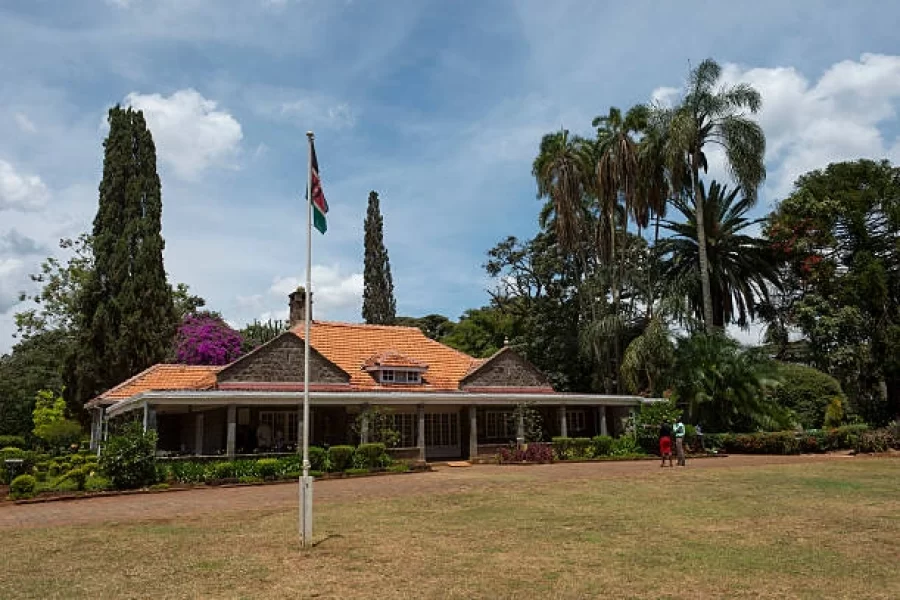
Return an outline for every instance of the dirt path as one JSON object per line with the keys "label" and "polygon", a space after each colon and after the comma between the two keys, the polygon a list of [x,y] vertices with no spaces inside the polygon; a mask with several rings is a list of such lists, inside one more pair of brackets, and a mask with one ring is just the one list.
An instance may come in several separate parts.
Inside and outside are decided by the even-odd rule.
{"label": "dirt path", "polygon": [[[280,509],[296,506],[298,489],[295,482],[275,485],[227,488],[203,488],[185,491],[97,498],[24,505],[0,504],[0,528],[41,527],[109,522],[116,523],[190,518],[206,514]],[[456,493],[502,486],[504,478],[511,476],[532,478],[535,482],[560,481],[613,477],[650,477],[673,473],[668,469],[662,470],[655,461],[634,461],[630,462],[604,462],[526,466],[505,466],[483,465],[459,468],[442,466],[430,473],[394,476],[322,481],[315,486],[316,502],[338,503],[375,498],[388,498],[421,494]],[[815,456],[736,456],[688,461],[688,469],[744,468],[780,464],[799,464],[828,461],[867,460],[863,457]]]}

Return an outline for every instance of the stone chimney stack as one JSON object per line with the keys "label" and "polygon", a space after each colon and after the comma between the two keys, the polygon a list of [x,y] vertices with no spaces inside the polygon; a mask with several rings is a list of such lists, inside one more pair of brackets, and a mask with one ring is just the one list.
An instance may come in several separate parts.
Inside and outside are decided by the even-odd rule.
{"label": "stone chimney stack", "polygon": [[[306,295],[305,290],[301,285],[296,290],[289,295],[289,325],[292,327],[305,322],[305,307]],[[310,293],[310,319],[313,319],[312,310],[312,293]]]}

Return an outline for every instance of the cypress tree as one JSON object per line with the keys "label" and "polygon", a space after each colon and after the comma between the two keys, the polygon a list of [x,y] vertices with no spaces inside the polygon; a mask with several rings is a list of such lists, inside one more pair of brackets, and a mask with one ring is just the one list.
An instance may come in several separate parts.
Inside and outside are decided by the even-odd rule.
{"label": "cypress tree", "polygon": [[393,285],[388,254],[383,239],[383,220],[380,210],[379,198],[377,192],[371,191],[368,198],[368,207],[364,228],[365,232],[364,243],[365,247],[364,270],[364,292],[362,314],[365,323],[393,325],[396,315],[396,304],[393,292]]}
{"label": "cypress tree", "polygon": [[105,153],[98,209],[93,225],[94,269],[88,278],[77,302],[76,333],[77,339],[69,370],[69,391],[76,406],[165,358],[171,345],[177,322],[171,287],[167,283],[163,262],[164,241],[161,234],[161,184],[156,169],[156,150],[142,112],[117,106],[108,111],[109,133],[104,143]]}

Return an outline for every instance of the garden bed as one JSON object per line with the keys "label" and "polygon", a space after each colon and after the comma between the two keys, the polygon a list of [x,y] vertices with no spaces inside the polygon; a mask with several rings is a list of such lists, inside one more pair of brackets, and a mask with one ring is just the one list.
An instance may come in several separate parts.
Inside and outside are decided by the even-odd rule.
{"label": "garden bed", "polygon": [[[543,464],[559,464],[582,463],[644,461],[660,461],[662,457],[651,455],[633,455],[629,456],[608,456],[589,458],[578,458],[561,460],[556,458],[551,462],[521,461],[503,461],[499,462],[495,457],[479,459],[475,461],[478,464],[490,464],[502,466],[529,466]],[[687,460],[710,458],[723,458],[729,455],[725,453],[720,453],[716,454],[699,454],[695,455],[689,454],[685,456]]]}
{"label": "garden bed", "polygon": [[[95,498],[143,494],[152,494],[184,491],[207,488],[228,488],[296,483],[297,479],[281,479],[253,482],[241,482],[235,479],[227,479],[208,483],[188,484],[177,483],[161,487],[152,487],[133,490],[110,490],[94,492],[74,492],[46,491],[32,498],[16,500],[8,499],[8,487],[4,486],[3,494],[0,498],[0,504],[31,504]],[[355,472],[326,473],[315,476],[315,481],[422,473],[431,471],[431,466],[427,465],[413,465],[406,471],[372,471],[363,473]]]}

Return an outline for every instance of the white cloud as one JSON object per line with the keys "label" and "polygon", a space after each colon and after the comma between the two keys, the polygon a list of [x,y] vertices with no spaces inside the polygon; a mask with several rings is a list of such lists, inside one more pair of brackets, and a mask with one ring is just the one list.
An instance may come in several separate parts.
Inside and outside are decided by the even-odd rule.
{"label": "white cloud", "polygon": [[6,313],[13,307],[19,303],[19,295],[21,291],[21,283],[26,276],[27,269],[25,264],[22,260],[15,258],[6,258],[0,257],[0,314]]}
{"label": "white cloud", "polygon": [[125,97],[125,104],[143,111],[157,147],[160,160],[169,165],[175,174],[184,179],[194,179],[203,171],[211,167],[233,166],[233,162],[243,137],[242,126],[229,112],[217,109],[217,103],[204,97],[192,88],[178,91],[167,97],[157,94],[144,95],[134,92]]}
{"label": "white cloud", "polygon": [[[754,86],[762,95],[763,105],[757,117],[767,136],[767,157],[768,178],[765,190],[770,199],[777,200],[790,193],[796,178],[807,171],[824,167],[831,162],[864,158],[888,158],[895,162],[900,160],[900,145],[897,140],[886,140],[882,126],[895,119],[900,98],[900,56],[863,54],[858,61],[847,60],[831,65],[817,81],[810,81],[794,67],[755,68],[748,69],[734,64],[723,65],[723,79],[726,83],[745,82]],[[720,177],[724,174],[724,157],[720,151],[714,150],[710,153],[711,176]],[[669,96],[671,88],[659,88],[653,92],[653,98]]]}
{"label": "white cloud", "polygon": [[23,132],[28,133],[36,133],[37,129],[34,123],[30,120],[26,114],[19,112],[17,112],[14,116],[16,122],[18,126]]}
{"label": "white cloud", "polygon": [[[350,315],[359,315],[361,310],[364,279],[362,273],[345,273],[339,265],[312,265],[312,283],[314,318],[321,319],[343,318],[355,321]],[[269,290],[269,297],[282,303],[286,312],[288,295],[302,285],[301,279],[296,277],[280,277],[275,279]]]}
{"label": "white cloud", "polygon": [[348,102],[317,91],[269,86],[254,86],[247,91],[246,96],[249,105],[255,113],[268,119],[290,122],[305,130],[316,129],[332,129],[336,130],[352,128],[356,123],[358,116],[357,112]]}
{"label": "white cloud", "polygon": [[21,233],[14,228],[4,234],[0,234],[0,256],[4,255],[23,256],[41,254],[47,251],[46,247],[34,239]]}
{"label": "white cloud", "polygon": [[0,210],[9,210],[30,211],[39,210],[45,205],[49,195],[47,187],[38,176],[21,174],[8,162],[0,159]]}

